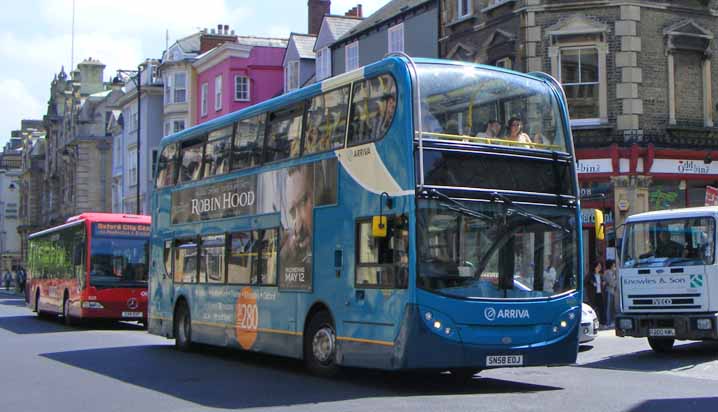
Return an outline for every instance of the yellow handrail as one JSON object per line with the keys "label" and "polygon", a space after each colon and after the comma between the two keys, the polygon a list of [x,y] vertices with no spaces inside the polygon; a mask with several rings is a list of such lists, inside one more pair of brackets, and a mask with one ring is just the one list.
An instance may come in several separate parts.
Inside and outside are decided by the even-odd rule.
{"label": "yellow handrail", "polygon": [[449,140],[466,141],[490,144],[514,146],[526,146],[534,148],[557,149],[562,147],[558,145],[538,143],[520,142],[498,138],[490,138],[474,136],[460,135],[431,132],[418,132],[416,133],[443,138]]}

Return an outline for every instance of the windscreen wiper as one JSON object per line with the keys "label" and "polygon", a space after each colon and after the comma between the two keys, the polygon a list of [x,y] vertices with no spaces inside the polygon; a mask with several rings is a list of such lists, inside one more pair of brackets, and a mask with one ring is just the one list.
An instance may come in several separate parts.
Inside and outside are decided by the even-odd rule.
{"label": "windscreen wiper", "polygon": [[552,221],[530,212],[518,206],[514,205],[512,200],[506,196],[497,192],[492,192],[492,201],[500,200],[506,207],[505,210],[507,216],[516,215],[521,216],[552,228],[569,233],[571,232],[570,229]]}
{"label": "windscreen wiper", "polygon": [[431,189],[428,193],[431,197],[435,197],[451,204],[443,203],[440,204],[441,206],[453,211],[472,217],[483,220],[495,220],[494,218],[486,214],[470,209],[466,207],[460,202],[440,192],[435,189]]}

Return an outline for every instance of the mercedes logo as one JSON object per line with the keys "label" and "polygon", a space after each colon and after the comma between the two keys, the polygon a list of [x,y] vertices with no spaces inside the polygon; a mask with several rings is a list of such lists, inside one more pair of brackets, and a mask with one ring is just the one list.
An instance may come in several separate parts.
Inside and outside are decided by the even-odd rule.
{"label": "mercedes logo", "polygon": [[127,302],[127,306],[128,308],[133,310],[138,308],[138,302],[136,298],[129,298]]}
{"label": "mercedes logo", "polygon": [[496,312],[495,308],[491,307],[489,307],[484,310],[484,315],[487,320],[491,321],[495,320],[496,316]]}

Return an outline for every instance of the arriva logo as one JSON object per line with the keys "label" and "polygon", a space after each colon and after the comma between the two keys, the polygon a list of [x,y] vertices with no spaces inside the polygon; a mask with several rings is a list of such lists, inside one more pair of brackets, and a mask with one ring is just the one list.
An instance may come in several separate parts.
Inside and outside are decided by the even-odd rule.
{"label": "arriva logo", "polygon": [[499,319],[530,319],[530,312],[526,309],[501,309],[497,311],[494,307],[489,307],[484,310],[484,315],[487,320],[492,321]]}

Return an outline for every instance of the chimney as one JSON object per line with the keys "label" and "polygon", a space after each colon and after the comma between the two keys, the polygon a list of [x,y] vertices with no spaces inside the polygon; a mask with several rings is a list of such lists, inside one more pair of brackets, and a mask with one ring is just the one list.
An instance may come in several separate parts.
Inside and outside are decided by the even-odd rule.
{"label": "chimney", "polygon": [[200,54],[212,49],[226,42],[237,42],[238,37],[234,34],[233,30],[230,35],[229,25],[218,24],[216,31],[212,28],[209,32],[205,29],[201,31],[200,42]]}
{"label": "chimney", "polygon": [[318,35],[321,25],[324,16],[330,14],[331,2],[330,0],[308,0],[308,34],[313,35]]}
{"label": "chimney", "polygon": [[355,17],[362,18],[362,8],[361,4],[359,4],[351,9],[345,13],[345,16],[350,17]]}

